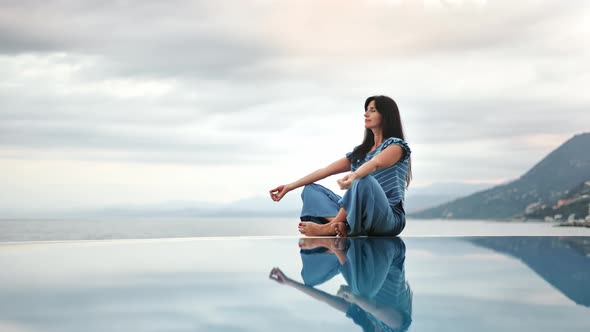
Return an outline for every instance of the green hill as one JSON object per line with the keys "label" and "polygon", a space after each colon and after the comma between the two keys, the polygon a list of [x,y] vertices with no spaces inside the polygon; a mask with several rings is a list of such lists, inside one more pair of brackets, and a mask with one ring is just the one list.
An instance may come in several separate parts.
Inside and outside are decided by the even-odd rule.
{"label": "green hill", "polygon": [[533,204],[552,206],[561,198],[566,197],[570,190],[590,179],[590,132],[574,136],[548,155],[518,179],[506,184],[497,186],[438,206],[411,214],[414,218],[443,218],[466,219],[502,219],[525,216],[525,209]]}
{"label": "green hill", "polygon": [[572,189],[565,195],[552,205],[533,204],[528,207],[526,211],[526,217],[533,219],[544,219],[547,217],[553,218],[560,215],[562,220],[567,218],[573,214],[576,218],[581,219],[590,214],[589,208],[590,204],[590,181],[586,181]]}

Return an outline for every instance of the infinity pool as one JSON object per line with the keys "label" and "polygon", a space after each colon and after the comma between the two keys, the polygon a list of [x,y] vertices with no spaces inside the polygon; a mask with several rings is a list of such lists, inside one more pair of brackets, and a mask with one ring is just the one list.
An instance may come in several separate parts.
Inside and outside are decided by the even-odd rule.
{"label": "infinity pool", "polygon": [[553,237],[425,237],[340,239],[335,238],[301,239],[294,237],[220,238],[51,242],[0,244],[0,331],[407,331],[590,331],[590,237]]}

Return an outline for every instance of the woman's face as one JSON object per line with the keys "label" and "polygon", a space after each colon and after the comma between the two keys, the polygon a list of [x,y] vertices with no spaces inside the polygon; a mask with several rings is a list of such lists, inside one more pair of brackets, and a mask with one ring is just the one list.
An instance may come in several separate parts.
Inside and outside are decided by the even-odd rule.
{"label": "woman's face", "polygon": [[382,116],[377,110],[375,106],[375,102],[373,99],[368,105],[364,115],[365,119],[365,128],[370,129],[372,129],[381,128],[382,122]]}

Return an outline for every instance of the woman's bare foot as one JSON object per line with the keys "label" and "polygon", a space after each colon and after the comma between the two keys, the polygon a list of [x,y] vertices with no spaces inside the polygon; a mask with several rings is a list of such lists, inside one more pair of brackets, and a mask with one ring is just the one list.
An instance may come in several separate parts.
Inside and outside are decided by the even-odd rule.
{"label": "woman's bare foot", "polygon": [[308,236],[335,236],[336,232],[332,223],[324,224],[317,224],[313,222],[301,222],[299,225],[299,230],[301,234]]}
{"label": "woman's bare foot", "polygon": [[348,237],[348,224],[344,222],[339,222],[334,224],[334,230],[337,236],[342,237]]}

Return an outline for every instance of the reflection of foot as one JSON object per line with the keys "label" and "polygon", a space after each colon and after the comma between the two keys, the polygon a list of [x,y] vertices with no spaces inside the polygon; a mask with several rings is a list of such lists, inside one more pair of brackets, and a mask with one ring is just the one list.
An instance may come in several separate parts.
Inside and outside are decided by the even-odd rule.
{"label": "reflection of foot", "polygon": [[318,224],[311,222],[301,222],[299,225],[299,229],[300,233],[309,236],[332,236],[337,235],[333,224],[329,223],[330,224]]}
{"label": "reflection of foot", "polygon": [[308,237],[304,238],[299,238],[299,248],[306,250],[311,250],[317,248],[325,248],[329,250],[328,252],[341,251],[345,251],[347,248],[347,240],[342,238],[332,237],[320,237],[322,238],[314,237]]}
{"label": "reflection of foot", "polygon": [[314,249],[319,247],[330,248],[332,247],[333,239],[331,238],[303,238],[299,239],[299,247],[302,249],[311,250],[309,249]]}
{"label": "reflection of foot", "polygon": [[331,249],[334,250],[344,251],[348,248],[346,248],[347,241],[346,239],[338,238],[334,238],[333,241]]}
{"label": "reflection of foot", "polygon": [[342,237],[348,237],[348,224],[344,222],[338,222],[334,227],[335,232],[337,236]]}

